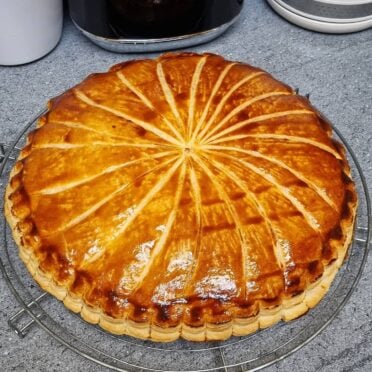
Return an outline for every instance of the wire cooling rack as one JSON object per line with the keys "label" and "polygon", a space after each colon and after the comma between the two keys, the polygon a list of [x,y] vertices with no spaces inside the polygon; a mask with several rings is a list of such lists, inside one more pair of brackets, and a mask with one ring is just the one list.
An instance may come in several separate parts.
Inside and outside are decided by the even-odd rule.
{"label": "wire cooling rack", "polygon": [[[315,337],[333,320],[350,296],[357,285],[366,262],[371,234],[371,206],[365,178],[354,153],[338,129],[333,127],[336,139],[343,143],[347,150],[350,163],[359,196],[359,204],[354,237],[347,260],[337,275],[327,295],[317,306],[299,319],[286,323],[281,322],[274,326],[245,337],[234,337],[224,342],[191,343],[183,340],[165,344],[161,344],[139,340],[125,336],[116,336],[108,333],[98,327],[87,323],[78,316],[66,309],[62,303],[40,289],[29,274],[18,256],[18,251],[3,216],[0,220],[1,235],[0,242],[0,268],[4,278],[21,308],[7,320],[9,325],[20,337],[26,337],[35,325],[40,327],[62,344],[84,357],[101,365],[117,371],[255,371],[286,357],[303,346]],[[12,144],[0,144],[0,175],[1,209],[3,210],[3,198],[10,171],[25,141],[25,136],[34,126],[42,111],[24,127]]]}

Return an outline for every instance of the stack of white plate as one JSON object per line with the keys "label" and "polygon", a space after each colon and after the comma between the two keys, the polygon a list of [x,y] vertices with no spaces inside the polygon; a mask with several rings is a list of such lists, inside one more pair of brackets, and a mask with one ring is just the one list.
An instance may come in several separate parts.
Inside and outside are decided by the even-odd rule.
{"label": "stack of white plate", "polygon": [[372,27],[372,0],[267,0],[273,9],[284,18],[293,23],[304,28],[321,32],[332,33],[346,33],[360,31]]}

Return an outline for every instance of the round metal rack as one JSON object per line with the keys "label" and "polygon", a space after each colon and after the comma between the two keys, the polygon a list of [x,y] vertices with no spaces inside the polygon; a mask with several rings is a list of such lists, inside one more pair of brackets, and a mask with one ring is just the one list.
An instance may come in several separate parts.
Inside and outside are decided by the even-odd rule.
{"label": "round metal rack", "polygon": [[[84,357],[101,365],[117,371],[252,371],[260,369],[286,357],[303,346],[315,337],[335,318],[350,296],[357,285],[366,262],[371,234],[371,206],[365,178],[354,153],[340,132],[334,127],[335,137],[344,144],[347,150],[354,179],[356,183],[359,196],[359,205],[354,237],[347,260],[337,275],[327,295],[317,306],[299,319],[287,323],[281,322],[273,327],[259,331],[246,337],[234,337],[224,342],[195,343],[183,341],[161,344],[139,340],[125,336],[115,336],[104,331],[100,328],[87,323],[78,316],[67,310],[61,302],[41,290],[35,283],[18,256],[18,250],[4,218],[0,218],[1,237],[0,242],[0,268],[4,278],[20,307],[19,311],[8,319],[9,326],[21,337],[25,337],[33,326],[39,326],[62,344]],[[32,129],[41,113],[24,127],[12,144],[0,144],[0,177],[1,209],[3,209],[3,196],[10,172],[20,149],[24,144],[26,134]]]}

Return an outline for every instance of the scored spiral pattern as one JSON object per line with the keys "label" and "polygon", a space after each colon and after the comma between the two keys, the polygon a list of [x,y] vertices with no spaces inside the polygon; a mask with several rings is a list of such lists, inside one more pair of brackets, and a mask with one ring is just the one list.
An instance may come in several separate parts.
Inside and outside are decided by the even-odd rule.
{"label": "scored spiral pattern", "polygon": [[[48,289],[75,311],[85,312],[85,317],[94,322],[100,321],[100,312],[111,319],[127,319],[144,324],[172,327],[181,324],[197,327],[209,322],[222,324],[234,319],[256,316],[258,310],[276,308],[283,300],[300,294],[320,277],[329,263],[338,258],[339,253],[330,240],[344,240],[340,221],[345,213],[346,193],[344,185],[348,178],[343,153],[331,138],[329,126],[305,99],[263,71],[245,64],[229,62],[216,55],[168,54],[154,60],[135,61],[116,65],[107,73],[93,75],[50,103],[49,111],[40,121],[38,129],[29,136],[29,144],[23,151],[12,181],[12,213],[19,219],[18,228],[25,236],[20,244],[26,247],[22,257],[33,271],[49,279]],[[137,335],[149,337],[149,333],[139,331]]]}

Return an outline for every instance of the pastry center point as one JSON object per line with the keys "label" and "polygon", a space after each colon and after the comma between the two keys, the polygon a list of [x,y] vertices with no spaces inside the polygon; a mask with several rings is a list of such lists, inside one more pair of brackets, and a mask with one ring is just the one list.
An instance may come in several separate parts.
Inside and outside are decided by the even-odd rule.
{"label": "pastry center point", "polygon": [[193,153],[194,148],[192,144],[188,143],[186,143],[183,147],[183,151],[186,156],[191,155],[192,151]]}

